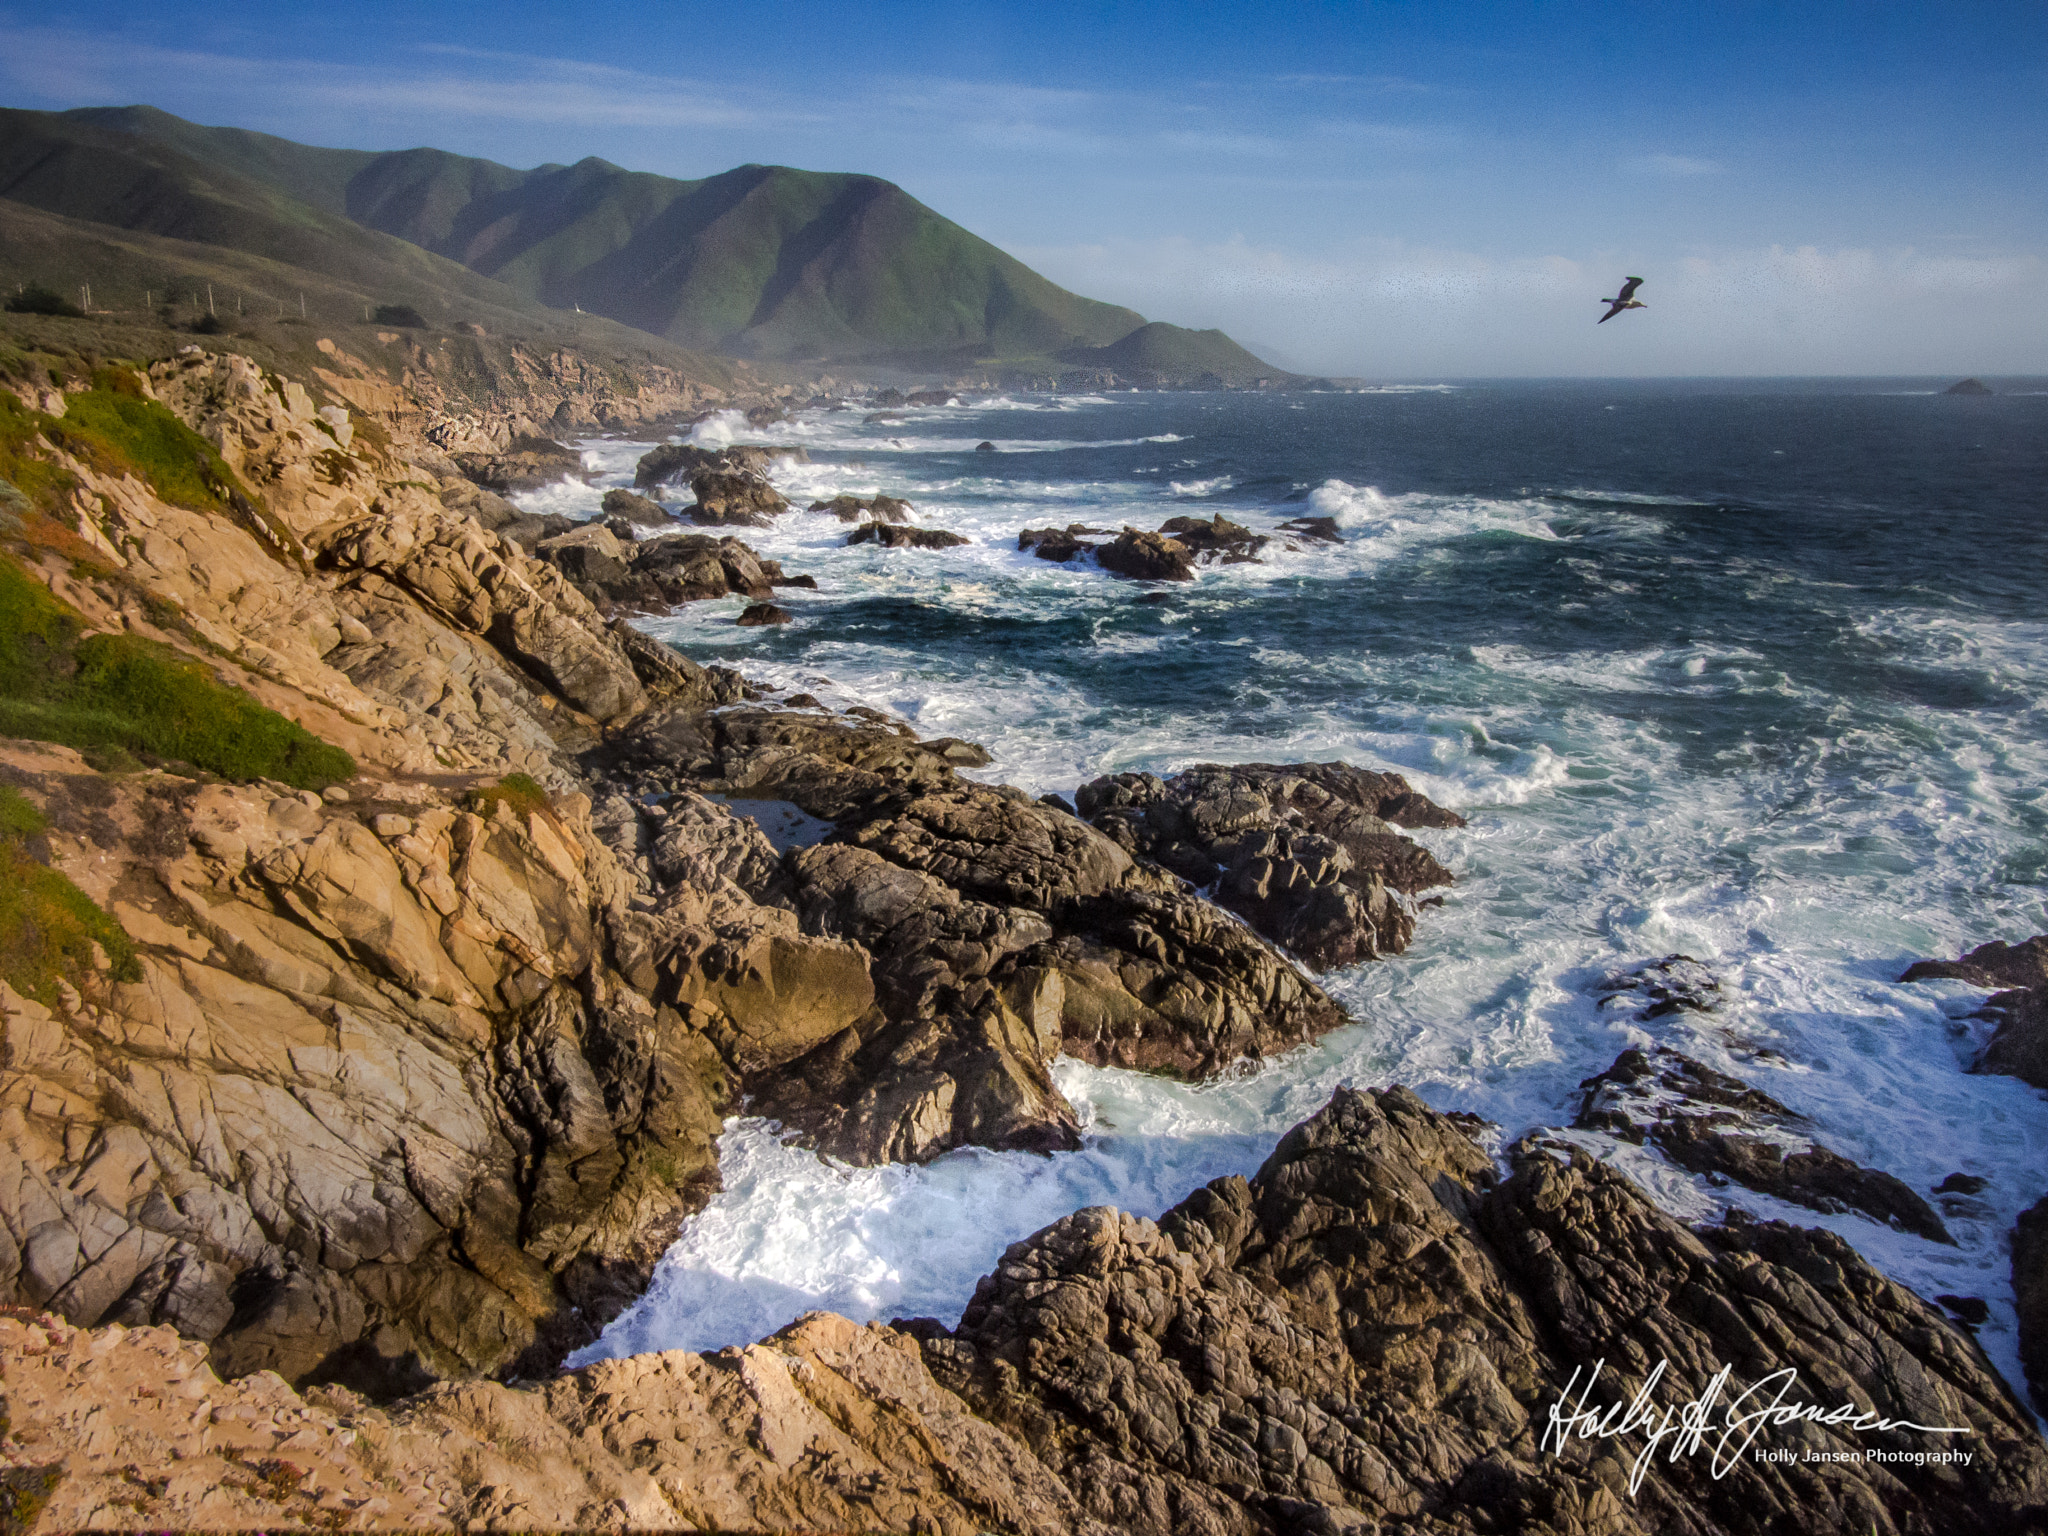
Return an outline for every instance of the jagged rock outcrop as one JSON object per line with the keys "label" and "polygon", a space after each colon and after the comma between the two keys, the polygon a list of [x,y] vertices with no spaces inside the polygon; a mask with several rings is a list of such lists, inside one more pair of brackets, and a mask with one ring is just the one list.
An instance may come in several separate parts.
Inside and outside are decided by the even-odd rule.
{"label": "jagged rock outcrop", "polygon": [[1158,531],[1192,552],[1197,563],[1243,563],[1255,561],[1258,554],[1271,540],[1266,536],[1253,534],[1250,529],[1230,521],[1218,513],[1209,520],[1179,515],[1162,524]]}
{"label": "jagged rock outcrop", "polygon": [[[2048,935],[2036,935],[2016,944],[1992,940],[1954,961],[1925,960],[1914,963],[1900,978],[1903,983],[1946,978],[1997,990],[1984,1004],[1980,1016],[1998,1022],[1992,1038],[1972,1070],[2014,1076],[2040,1089],[2048,1089]],[[2037,1402],[2048,1400],[2048,1195],[2044,1195],[2022,1214],[2011,1233],[2012,1279],[2017,1311],[2021,1360]]]}
{"label": "jagged rock outcrop", "polygon": [[904,524],[893,524],[882,522],[869,522],[863,524],[847,537],[847,545],[855,545],[873,542],[885,548],[943,549],[967,544],[971,541],[964,536],[947,530],[917,528]]}
{"label": "jagged rock outcrop", "polygon": [[872,953],[879,1006],[847,1035],[749,1090],[849,1161],[928,1155],[967,1143],[1050,1147],[1074,1142],[1074,1118],[1044,1069],[1057,1050],[1095,1062],[1198,1077],[1308,1042],[1345,1021],[1338,1006],[1253,933],[1064,809],[958,778],[952,769],[986,762],[986,753],[964,742],[925,742],[881,719],[727,709],[711,715],[672,709],[652,713],[606,749],[606,761],[635,775],[671,773],[676,784],[748,799],[786,801],[823,824],[824,849],[790,855],[806,930],[854,939]]}
{"label": "jagged rock outcrop", "polygon": [[1095,549],[1095,558],[1101,567],[1115,575],[1137,580],[1158,581],[1194,581],[1193,553],[1188,546],[1163,534],[1126,527],[1116,539]]}
{"label": "jagged rock outcrop", "polygon": [[[265,1376],[222,1385],[196,1349],[157,1329],[73,1331],[46,1317],[0,1318],[12,1422],[0,1458],[52,1492],[52,1523],[331,1527],[450,1525],[472,1529],[1011,1530],[1038,1536],[1325,1531],[1568,1532],[1584,1536],[1814,1536],[1843,1530],[1983,1536],[2038,1529],[2048,1515],[2048,1447],[1971,1338],[1827,1233],[1749,1222],[1688,1231],[1612,1169],[1530,1139],[1511,1151],[1507,1177],[1473,1139],[1478,1121],[1435,1112],[1400,1088],[1336,1096],[1286,1137],[1254,1178],[1217,1179],[1154,1222],[1103,1207],[1081,1211],[1010,1247],[952,1331],[930,1320],[864,1327],[818,1312],[749,1348],[612,1359],[536,1386],[445,1383],[386,1410],[331,1386],[296,1394]],[[1955,1437],[1821,1422],[1729,1424],[1752,1409],[1761,1400],[1957,1428]],[[1659,1417],[1697,1399],[1706,1406],[1697,1442],[1618,1423],[1637,1392]],[[1965,1451],[1970,1462],[1914,1459],[1925,1452]]]}
{"label": "jagged rock outcrop", "polygon": [[656,501],[622,488],[606,491],[601,504],[602,513],[609,518],[623,518],[629,523],[640,527],[665,528],[673,525],[677,519]]}
{"label": "jagged rock outcrop", "polygon": [[1691,1172],[1716,1176],[1824,1213],[1851,1209],[1934,1242],[1954,1244],[1934,1207],[1894,1176],[1861,1166],[1812,1140],[1805,1120],[1765,1093],[1672,1050],[1623,1052],[1610,1068],[1580,1084],[1584,1096],[1574,1126],[1606,1133],[1637,1144],[1652,1143],[1675,1163]]}
{"label": "jagged rock outcrop", "polygon": [[705,471],[745,471],[765,476],[776,460],[786,458],[799,463],[808,462],[807,451],[794,447],[737,445],[716,449],[709,449],[690,444],[663,443],[638,460],[634,488],[642,490],[673,481],[686,481]]}
{"label": "jagged rock outcrop", "polygon": [[775,516],[790,509],[787,499],[761,474],[752,470],[719,468],[700,471],[691,477],[690,486],[696,502],[685,513],[695,523],[710,526],[768,526]]}
{"label": "jagged rock outcrop", "polygon": [[809,577],[788,578],[777,561],[763,558],[736,537],[696,533],[667,534],[637,542],[622,538],[610,525],[592,523],[577,526],[537,544],[537,554],[559,571],[592,605],[602,610],[662,614],[687,603],[736,595],[765,600],[779,586],[815,585]]}
{"label": "jagged rock outcrop", "polygon": [[1905,982],[1950,978],[1997,990],[1985,1003],[1981,1015],[1997,1021],[1997,1029],[1973,1070],[2015,1076],[2039,1088],[2048,1089],[2048,935],[2037,935],[2013,946],[1997,940],[1974,949],[1957,961],[1920,961],[1912,965],[1900,979]]}
{"label": "jagged rock outcrop", "polygon": [[1302,516],[1284,521],[1279,526],[1279,532],[1289,537],[1312,543],[1342,543],[1342,538],[1336,519],[1330,516]]}
{"label": "jagged rock outcrop", "polygon": [[1414,934],[1414,913],[1396,897],[1451,883],[1451,875],[1426,849],[1395,832],[1394,827],[1456,827],[1465,821],[1412,790],[1402,777],[1332,764],[1198,766],[1164,780],[1146,773],[1100,777],[1075,792],[1079,814],[1117,842],[1200,888],[1214,888],[1216,899],[1318,971],[1405,949]]}
{"label": "jagged rock outcrop", "polygon": [[[1020,1436],[1097,1519],[1142,1536],[1324,1530],[1824,1533],[1844,1530],[1992,1532],[2033,1528],[2048,1516],[2048,1449],[1971,1339],[1830,1235],[1767,1223],[1688,1231],[1607,1167],[1525,1142],[1504,1181],[1461,1124],[1396,1089],[1367,1095],[1341,1089],[1326,1109],[1290,1133],[1254,1178],[1216,1180],[1153,1223],[1105,1208],[1083,1211],[1010,1248],[953,1331],[921,1325],[932,1373],[977,1410]],[[1738,1393],[1780,1369],[1797,1372],[1785,1398],[1967,1430],[1967,1439],[1822,1427],[1763,1430],[1755,1449],[1856,1453],[1820,1463],[1716,1453],[1718,1432],[1694,1453],[1645,1457],[1641,1487],[1629,1489],[1643,1437],[1546,1439],[1553,1404],[1609,1409],[1647,1388],[1659,1413],[1700,1396],[1724,1365],[1734,1376],[1708,1408],[1716,1432]],[[1864,1463],[1862,1449],[1943,1450],[1960,1441],[1972,1465]]]}
{"label": "jagged rock outcrop", "polygon": [[330,532],[320,553],[322,566],[343,573],[367,572],[398,586],[460,629],[485,638],[577,709],[601,722],[626,713],[641,703],[642,689],[628,662],[609,641],[594,606],[548,564],[530,558],[465,518],[457,518],[433,504],[361,517]]}
{"label": "jagged rock outcrop", "polygon": [[864,522],[891,524],[906,522],[913,508],[908,502],[882,494],[866,497],[843,493],[826,500],[814,501],[807,510],[830,512],[841,521],[849,523]]}
{"label": "jagged rock outcrop", "polygon": [[9,1468],[59,1468],[43,1517],[46,1528],[315,1529],[904,1531],[966,1536],[991,1528],[1037,1536],[1109,1536],[1085,1517],[1071,1493],[1027,1451],[933,1382],[911,1337],[819,1313],[756,1345],[705,1356],[675,1352],[604,1363],[536,1389],[481,1383],[437,1389],[387,1413],[344,1391],[316,1387],[302,1397],[270,1375],[220,1382],[199,1351],[162,1329],[74,1331],[53,1320],[0,1319],[13,1436],[0,1453]]}
{"label": "jagged rock outcrop", "polygon": [[1082,541],[1082,535],[1103,532],[1078,524],[1072,524],[1064,529],[1026,529],[1019,532],[1017,546],[1020,552],[1031,551],[1037,558],[1058,563],[1066,563],[1083,553],[1097,549],[1098,545]]}
{"label": "jagged rock outcrop", "polygon": [[449,455],[465,475],[484,488],[501,495],[518,490],[530,489],[583,473],[581,454],[550,438],[523,434],[514,436],[502,446],[485,452],[454,450]]}

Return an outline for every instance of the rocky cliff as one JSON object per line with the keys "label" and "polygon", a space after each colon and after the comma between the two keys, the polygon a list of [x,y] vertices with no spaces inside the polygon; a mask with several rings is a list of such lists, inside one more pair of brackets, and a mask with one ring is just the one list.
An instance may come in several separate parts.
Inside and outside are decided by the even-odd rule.
{"label": "rocky cliff", "polygon": [[[0,355],[0,860],[0,1284],[6,1509],[63,1524],[1003,1530],[2007,1531],[2039,1527],[2048,1473],[2036,1428],[1966,1334],[1828,1236],[1767,1224],[1689,1231],[1569,1145],[1527,1141],[1497,1166],[1473,1131],[1405,1093],[1340,1094],[1251,1180],[1220,1180],[1157,1221],[1085,1211],[1012,1248],[956,1329],[810,1318],[749,1349],[620,1360],[524,1388],[617,1311],[717,1175],[712,1139],[744,1096],[850,1162],[920,1159],[963,1145],[1054,1151],[1079,1130],[1047,1067],[1056,1055],[1196,1077],[1307,1041],[1345,1021],[1308,969],[1399,951],[1444,867],[1402,830],[1459,824],[1396,776],[1343,764],[1249,765],[1096,780],[1071,807],[965,777],[987,754],[860,709],[835,713],[693,664],[601,612],[574,576],[588,544],[528,525],[435,442],[433,397],[332,346],[303,378],[197,348],[144,365],[49,352]],[[1967,1431],[1972,1463],[1672,1459],[1631,1491],[1628,1439],[1545,1444],[1549,1406],[1598,1359],[1616,1398],[1657,1381],[1664,1402],[1793,1367],[1811,1401]],[[1820,1148],[1771,1161],[1713,1112],[1636,1116],[1629,1061],[1589,1088],[1587,1110],[1665,1144],[1707,1145],[1739,1176],[1911,1223],[1917,1210]],[[1681,1061],[1657,1068],[1787,1143],[1781,1107]],[[1780,1427],[1798,1450],[1922,1449],[1907,1431],[1852,1437],[1836,1422]],[[771,577],[737,539],[707,540],[705,595]]]}
{"label": "rocky cliff", "polygon": [[[1396,779],[1331,764],[1191,790],[1201,825],[1230,842],[1250,928],[1200,898],[1121,822],[1113,838],[1065,808],[961,777],[988,757],[969,742],[922,740],[886,717],[775,702],[728,672],[702,670],[593,606],[608,528],[550,532],[480,485],[508,456],[451,459],[446,396],[323,343],[305,380],[194,347],[143,368],[47,354],[11,374],[9,470],[23,482],[8,562],[64,647],[23,632],[0,777],[26,818],[7,846],[101,925],[34,976],[13,966],[1,994],[9,1043],[0,1095],[0,1295],[83,1324],[167,1325],[209,1346],[216,1367],[393,1394],[435,1379],[543,1367],[614,1313],[715,1178],[714,1136],[742,1094],[849,1161],[923,1160],[963,1144],[1048,1151],[1078,1145],[1077,1120],[1047,1070],[1056,1054],[1196,1077],[1308,1041],[1345,1017],[1277,947],[1314,929],[1346,956],[1397,950],[1413,928],[1397,892],[1449,876],[1377,814],[1455,823]],[[130,732],[114,757],[75,691],[96,637],[120,634],[210,699],[238,698],[345,766],[310,778]],[[767,589],[789,578],[734,540],[674,532],[631,546],[664,602]]]}
{"label": "rocky cliff", "polygon": [[[613,1360],[533,1387],[449,1383],[383,1410],[338,1387],[294,1393],[270,1375],[221,1384],[196,1349],[162,1329],[73,1331],[47,1316],[0,1319],[12,1422],[0,1449],[10,1486],[47,1500],[50,1522],[352,1528],[815,1530],[1068,1533],[1539,1532],[1634,1536],[1662,1533],[2001,1533],[2043,1530],[2048,1513],[2048,1448],[1970,1338],[1828,1235],[1769,1224],[1686,1230],[1605,1166],[1534,1141],[1513,1149],[1505,1174],[1471,1137],[1478,1127],[1397,1090],[1343,1092],[1287,1137],[1255,1177],[1217,1180],[1154,1222],[1106,1208],[1084,1210],[1011,1247],[953,1331],[928,1322],[862,1327],[819,1313],[752,1347]],[[1638,1393],[1657,1424],[1695,1401],[1696,1440],[1621,1424]],[[1955,1432],[1870,1427],[1879,1416]]]}

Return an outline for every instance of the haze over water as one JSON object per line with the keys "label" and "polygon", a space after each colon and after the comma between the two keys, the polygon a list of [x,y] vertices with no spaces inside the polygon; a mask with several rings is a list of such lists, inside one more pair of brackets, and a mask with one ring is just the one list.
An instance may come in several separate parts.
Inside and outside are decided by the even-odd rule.
{"label": "haze over water", "polygon": [[[715,417],[695,440],[803,443],[813,459],[775,475],[798,508],[844,490],[907,497],[915,524],[966,533],[972,544],[943,552],[844,547],[847,525],[800,509],[742,538],[820,586],[777,594],[797,623],[741,631],[735,598],[644,624],[692,655],[837,704],[861,702],[991,749],[984,778],[1067,795],[1096,774],[1203,762],[1333,760],[1394,769],[1472,822],[1464,831],[1418,833],[1458,877],[1404,955],[1322,978],[1358,1023],[1256,1070],[1198,1088],[1063,1061],[1055,1073],[1091,1133],[1084,1151],[1047,1158],[964,1150],[923,1168],[828,1166],[757,1120],[733,1120],[720,1147],[726,1191],[685,1227],[646,1297],[585,1356],[748,1342],[817,1306],[864,1318],[927,1314],[952,1322],[1006,1244],[1081,1206],[1108,1202],[1153,1216],[1211,1176],[1248,1172],[1338,1085],[1409,1084],[1437,1107],[1474,1110],[1500,1125],[1500,1144],[1576,1114],[1579,1084],[1630,1045],[1671,1044],[1811,1116],[1816,1140],[1926,1192],[1952,1171],[1990,1179],[1980,1200],[1943,1209],[1957,1249],[1696,1179],[1639,1150],[1588,1137],[1688,1219],[1726,1208],[1831,1228],[1919,1292],[1989,1299],[1983,1344],[2018,1385],[2005,1233],[2041,1192],[2048,1105],[2020,1081],[1965,1072],[1987,1035],[1972,987],[1895,984],[1911,960],[2047,930],[2048,385],[1987,398],[1947,397],[1926,380],[1479,384],[1317,395],[1143,394],[1008,397],[865,424],[861,412],[811,413],[761,432]],[[1268,548],[1263,564],[1209,567],[1190,586],[1151,587],[1017,553],[1017,530],[1079,522],[1108,530],[1218,513],[1263,533],[1301,515],[1335,517],[1344,542]],[[1722,1007],[1644,1022],[1596,1002],[1601,977],[1680,951],[1720,978]],[[522,496],[527,507],[588,517],[648,445],[603,439],[584,445],[597,480]]]}

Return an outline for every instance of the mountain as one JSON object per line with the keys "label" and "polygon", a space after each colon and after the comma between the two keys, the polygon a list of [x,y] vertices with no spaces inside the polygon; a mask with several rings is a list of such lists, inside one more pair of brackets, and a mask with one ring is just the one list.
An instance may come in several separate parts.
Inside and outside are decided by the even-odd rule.
{"label": "mountain", "polygon": [[1115,343],[1146,324],[1141,314],[1069,293],[883,179],[751,164],[695,182],[629,171],[599,159],[522,170],[430,149],[382,153],[315,148],[244,130],[202,127],[150,108],[130,107],[51,114],[50,123],[93,136],[96,149],[114,135],[139,143],[138,155],[170,152],[306,205],[311,212],[400,238],[555,309],[583,308],[691,347],[745,357],[924,364],[1047,357]]}
{"label": "mountain", "polygon": [[1059,354],[1060,361],[1078,366],[1103,368],[1126,378],[1140,379],[1150,376],[1197,381],[1205,376],[1227,386],[1245,386],[1262,380],[1283,380],[1287,375],[1240,346],[1219,329],[1196,331],[1161,322],[1150,322],[1105,346],[1068,348]]}
{"label": "mountain", "polygon": [[[293,198],[265,174],[264,136],[201,128],[194,135],[221,134],[223,140],[145,138],[93,121],[94,114],[50,114],[0,109],[0,278],[9,290],[28,281],[49,283],[71,292],[91,283],[95,305],[136,313],[168,304],[186,313],[204,310],[204,289],[214,286],[216,308],[268,318],[304,301],[309,318],[331,326],[359,322],[384,305],[412,308],[434,327],[476,326],[489,333],[574,345],[597,355],[658,348],[664,361],[704,378],[725,369],[600,316],[563,313],[455,262],[322,207],[321,187],[308,178],[314,200]],[[304,158],[270,154],[267,162],[279,175],[300,174],[346,152],[286,147]],[[216,144],[253,143],[256,154],[212,153]]]}

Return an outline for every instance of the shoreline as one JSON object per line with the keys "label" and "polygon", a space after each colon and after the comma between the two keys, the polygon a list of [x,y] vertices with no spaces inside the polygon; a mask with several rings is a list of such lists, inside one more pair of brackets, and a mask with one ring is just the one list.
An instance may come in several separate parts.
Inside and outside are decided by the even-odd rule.
{"label": "shoreline", "polygon": [[[987,753],[877,716],[766,705],[745,679],[635,638],[566,573],[476,520],[500,514],[468,484],[416,480],[443,447],[341,394],[341,422],[321,416],[310,387],[202,355],[160,364],[125,385],[210,441],[277,526],[266,550],[237,510],[181,506],[132,473],[61,446],[38,424],[24,451],[73,479],[14,517],[35,573],[91,627],[122,629],[196,659],[355,755],[364,771],[320,791],[96,765],[74,748],[8,742],[0,764],[47,824],[23,844],[129,929],[148,985],[85,968],[38,1000],[8,991],[10,1041],[24,1031],[9,1147],[55,1215],[0,1211],[16,1238],[20,1300],[210,1333],[224,1370],[280,1369],[367,1424],[348,1383],[400,1399],[430,1374],[550,1370],[603,1309],[639,1290],[678,1218],[716,1177],[713,1137],[743,1088],[833,1149],[878,1162],[976,1144],[1049,1152],[1080,1133],[1046,1066],[1056,1052],[1193,1076],[1303,1043],[1348,1020],[1291,953],[1335,968],[1406,945],[1415,895],[1438,882],[1397,827],[1452,825],[1401,779],[1280,769],[1103,781],[1088,804],[1057,807],[959,776]],[[1199,1508],[1223,1485],[1098,1418],[1081,1475],[1045,1405],[1098,1387],[1050,1377],[1035,1407],[953,1330],[826,1325],[819,1351],[894,1351],[928,1387],[861,1376],[855,1396],[901,1390],[1033,1448],[1000,1493],[1076,1530],[1118,1508],[1116,1465]],[[1783,1125],[1783,1106],[1684,1059],[1643,1068],[1684,1079],[1698,1114],[1631,1108],[1623,1070],[1582,1108],[1741,1177]],[[1433,1242],[1510,1241],[1469,1125],[1394,1092],[1331,1106],[1377,1180],[1376,1137],[1421,1137],[1466,1191],[1417,1216]],[[1853,1274],[1856,1299],[1929,1331],[2004,1438],[2023,1420],[1967,1336],[1830,1239],[1721,1226],[1718,1251]],[[1375,1498],[1389,1516],[1412,1510],[1279,1408],[1260,1410],[1254,1442],[1272,1500]],[[1513,1179],[1556,1180],[1683,1272],[1699,1240],[1565,1141],[1518,1152]],[[1596,1499],[1592,1483],[1519,1457],[1510,1469],[1429,1478],[1428,1500]],[[1923,1220],[1878,1176],[1816,1146],[1812,1196]],[[785,802],[839,836],[783,848],[709,796]],[[182,1106],[203,1101],[262,1126],[230,1173]],[[1263,845],[1186,834],[1212,802],[1261,802]],[[2016,1441],[2002,1498],[2039,1501],[2048,1452]],[[1123,1221],[1116,1252],[1185,1275],[1150,1223]],[[1566,1360],[1528,1375],[1495,1358],[1511,1420]],[[1086,1211],[1024,1244],[1057,1270],[1060,1242],[1096,1243]],[[1344,1257],[1364,1295],[1387,1285],[1407,1237],[1387,1235],[1387,1259]],[[82,371],[21,401],[32,412],[112,389]],[[1103,1313],[1152,1317],[1147,1281]],[[1226,1240],[1221,1209],[1180,1258]],[[1232,919],[1189,893],[1196,884],[1231,892]],[[1012,1454],[971,1427],[960,1456]],[[1540,1265],[1487,1284],[1533,1287]],[[1467,1428],[1442,1431],[1490,1466]],[[1425,1200],[1398,1177],[1383,1198]],[[1324,1305],[1305,1271],[1301,1305]]]}

